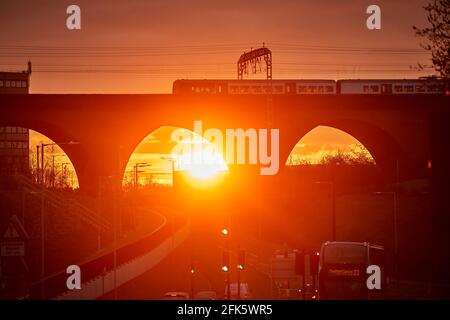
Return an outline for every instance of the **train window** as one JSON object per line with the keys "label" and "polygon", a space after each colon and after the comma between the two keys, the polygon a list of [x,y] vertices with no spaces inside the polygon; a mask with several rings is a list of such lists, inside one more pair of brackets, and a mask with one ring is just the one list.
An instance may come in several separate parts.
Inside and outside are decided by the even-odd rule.
{"label": "train window", "polygon": [[307,92],[307,87],[305,86],[299,86],[298,89],[299,94],[300,93],[304,93]]}
{"label": "train window", "polygon": [[285,92],[289,94],[295,94],[296,92],[295,93],[296,88],[296,84],[294,83],[287,83],[285,86]]}
{"label": "train window", "polygon": [[311,93],[315,93],[317,89],[317,86],[308,86],[308,92]]}
{"label": "train window", "polygon": [[3,87],[4,83],[1,79],[0,82],[0,87]]}
{"label": "train window", "polygon": [[234,85],[232,86],[230,86],[230,92],[233,93],[237,93],[238,91],[238,87]]}
{"label": "train window", "polygon": [[366,93],[370,92],[370,88],[369,85],[364,85],[363,88],[363,92]]}
{"label": "train window", "polygon": [[427,87],[427,91],[430,92],[440,92],[444,89],[442,87],[436,84],[431,84],[433,85],[428,85]]}
{"label": "train window", "polygon": [[405,91],[408,92],[414,92],[414,86],[412,85],[406,85],[405,87]]}
{"label": "train window", "polygon": [[266,94],[267,93],[271,93],[272,91],[272,87],[270,86],[266,86],[264,87],[265,89]]}
{"label": "train window", "polygon": [[392,85],[390,84],[382,84],[381,87],[381,92],[384,94],[391,94],[392,92]]}
{"label": "train window", "polygon": [[403,92],[403,86],[401,85],[395,85],[394,87],[394,91],[397,92]]}
{"label": "train window", "polygon": [[324,91],[324,87],[322,86],[318,86],[318,91],[319,93],[323,93]]}
{"label": "train window", "polygon": [[334,87],[332,86],[326,86],[326,92],[330,93],[334,92]]}
{"label": "train window", "polygon": [[10,81],[11,87],[15,87],[16,86],[16,82],[15,81],[11,81],[11,83]]}
{"label": "train window", "polygon": [[11,86],[11,82],[7,80],[6,82],[5,80],[5,87],[10,87]]}
{"label": "train window", "polygon": [[379,92],[379,86],[377,85],[371,85],[371,92],[377,92],[375,93]]}
{"label": "train window", "polygon": [[22,87],[26,88],[27,86],[27,82],[26,81],[22,81]]}
{"label": "train window", "polygon": [[240,88],[240,93],[248,93],[249,91],[249,87],[247,86],[243,86],[241,87]]}
{"label": "train window", "polygon": [[209,93],[211,89],[208,87],[206,87],[205,90],[208,94]]}
{"label": "train window", "polygon": [[425,87],[422,85],[416,85],[416,92],[425,92]]}
{"label": "train window", "polygon": [[262,88],[259,86],[253,86],[252,88],[252,92],[255,93],[260,93],[262,92]]}
{"label": "train window", "polygon": [[222,85],[219,85],[218,88],[218,93],[222,93]]}
{"label": "train window", "polygon": [[282,93],[283,91],[283,87],[281,86],[275,86],[274,89],[276,90],[273,90],[277,93]]}

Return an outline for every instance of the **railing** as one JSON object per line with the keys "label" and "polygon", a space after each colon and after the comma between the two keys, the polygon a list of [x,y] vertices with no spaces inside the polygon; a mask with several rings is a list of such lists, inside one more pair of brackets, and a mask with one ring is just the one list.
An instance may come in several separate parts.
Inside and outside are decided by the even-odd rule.
{"label": "railing", "polygon": [[[186,235],[187,228],[186,223],[182,218],[167,224],[148,235],[132,243],[124,244],[116,249],[116,271],[118,274],[118,279],[117,286],[126,282],[148,270],[155,265],[166,255],[173,249],[168,243],[176,245],[183,241]],[[30,287],[30,291],[29,298],[33,300],[40,299],[62,299],[66,297],[76,299],[93,298],[98,297],[110,291],[112,271],[114,273],[114,252],[112,249],[97,257],[79,264],[81,272],[82,288],[87,287],[87,293],[77,292],[77,290],[69,292],[66,286],[66,280],[69,275],[63,270],[34,283]]]}
{"label": "railing", "polygon": [[41,193],[42,192],[46,202],[57,208],[66,208],[72,210],[66,210],[71,213],[85,222],[96,228],[98,228],[103,231],[107,231],[112,229],[112,226],[110,222],[102,217],[96,212],[88,208],[74,199],[70,199],[62,197],[49,190],[37,185],[30,179],[26,177],[19,175],[15,177],[17,182],[22,186],[25,190],[37,193]]}

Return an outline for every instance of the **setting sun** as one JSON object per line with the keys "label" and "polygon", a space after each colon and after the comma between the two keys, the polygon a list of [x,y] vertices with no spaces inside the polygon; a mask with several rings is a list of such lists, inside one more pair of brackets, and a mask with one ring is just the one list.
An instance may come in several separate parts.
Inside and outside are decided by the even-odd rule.
{"label": "setting sun", "polygon": [[[211,179],[217,176],[220,172],[229,170],[228,169],[223,158],[219,155],[209,151],[210,150],[204,150],[189,154],[183,155],[177,159],[178,165],[178,169],[181,171],[185,171],[191,176],[196,179],[203,180]],[[200,161],[196,161],[197,158]]]}

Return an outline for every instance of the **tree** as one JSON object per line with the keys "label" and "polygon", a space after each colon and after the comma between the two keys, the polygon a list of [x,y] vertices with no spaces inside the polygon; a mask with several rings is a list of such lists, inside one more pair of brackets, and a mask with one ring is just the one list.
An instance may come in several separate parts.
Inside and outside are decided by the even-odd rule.
{"label": "tree", "polygon": [[[431,52],[434,69],[440,74],[440,76],[448,81],[450,78],[450,0],[434,0],[434,1],[423,7],[427,13],[427,19],[430,25],[422,29],[415,26],[413,28],[418,36],[425,38],[428,41],[424,44],[420,44],[423,48]],[[419,67],[423,67],[420,64]]]}

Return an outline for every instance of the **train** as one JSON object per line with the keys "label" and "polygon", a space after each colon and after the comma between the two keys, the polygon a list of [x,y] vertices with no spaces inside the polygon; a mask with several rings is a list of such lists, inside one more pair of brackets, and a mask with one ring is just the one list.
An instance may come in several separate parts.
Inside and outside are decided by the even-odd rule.
{"label": "train", "polygon": [[173,82],[173,94],[205,94],[228,95],[243,95],[247,94],[260,95],[264,94],[287,95],[310,95],[314,94],[325,95],[344,94],[342,95],[355,94],[378,95],[409,95],[413,94],[442,95],[450,95],[449,88],[443,80],[435,79],[407,79],[403,80],[391,79],[365,79],[333,80],[194,80],[180,79]]}

